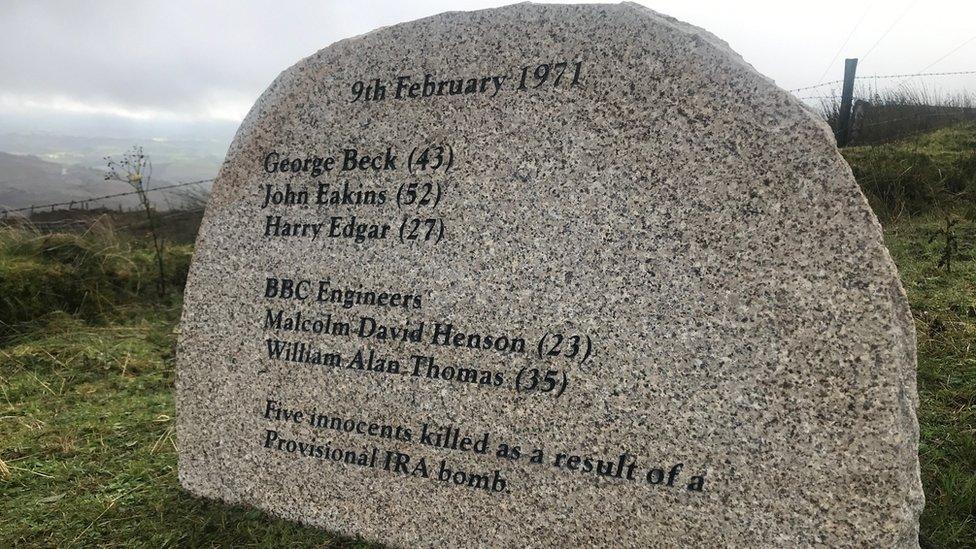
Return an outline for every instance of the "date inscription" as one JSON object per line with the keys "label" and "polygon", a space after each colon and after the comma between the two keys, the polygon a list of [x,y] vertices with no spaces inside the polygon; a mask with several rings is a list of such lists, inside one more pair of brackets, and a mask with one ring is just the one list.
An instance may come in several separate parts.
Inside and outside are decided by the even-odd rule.
{"label": "date inscription", "polygon": [[428,72],[421,77],[417,75],[400,75],[386,79],[378,77],[355,81],[351,86],[350,102],[376,102],[390,99],[397,100],[431,99],[441,97],[462,95],[467,96],[478,95],[493,98],[504,92],[517,93],[536,92],[547,89],[570,89],[582,84],[583,62],[579,60],[562,60],[530,64],[513,71],[486,75],[453,75],[446,78]]}

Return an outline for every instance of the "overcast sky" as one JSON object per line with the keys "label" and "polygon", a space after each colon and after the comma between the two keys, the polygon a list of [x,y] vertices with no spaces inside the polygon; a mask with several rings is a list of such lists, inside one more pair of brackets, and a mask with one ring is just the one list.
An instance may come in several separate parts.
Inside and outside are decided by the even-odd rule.
{"label": "overcast sky", "polygon": [[[0,0],[0,124],[21,124],[37,131],[59,131],[64,120],[92,120],[88,131],[109,131],[115,122],[148,128],[215,124],[233,127],[279,71],[333,42],[380,27],[451,10],[470,10],[511,3],[488,1],[452,2],[436,0],[328,2],[280,1],[188,2],[176,1],[86,1]],[[641,0],[646,6],[709,30],[731,44],[752,65],[788,90],[842,77],[844,57],[860,57],[859,75],[873,75],[976,70],[976,0],[829,0],[796,2],[787,0]],[[925,86],[940,92],[976,91],[976,78],[972,75],[924,79]],[[802,98],[830,92],[829,88],[797,92]]]}

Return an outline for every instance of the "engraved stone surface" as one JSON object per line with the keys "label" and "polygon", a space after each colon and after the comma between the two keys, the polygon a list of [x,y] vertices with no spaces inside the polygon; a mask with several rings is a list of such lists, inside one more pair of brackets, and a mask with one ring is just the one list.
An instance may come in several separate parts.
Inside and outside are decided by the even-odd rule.
{"label": "engraved stone surface", "polygon": [[193,494],[257,508],[318,527],[400,546],[917,546],[917,516],[923,503],[918,470],[914,330],[909,308],[877,223],[824,123],[711,34],[633,4],[566,6],[521,4],[493,10],[439,15],[341,41],[299,62],[276,78],[243,122],[213,188],[188,281],[178,352],[177,402],[180,481]]}

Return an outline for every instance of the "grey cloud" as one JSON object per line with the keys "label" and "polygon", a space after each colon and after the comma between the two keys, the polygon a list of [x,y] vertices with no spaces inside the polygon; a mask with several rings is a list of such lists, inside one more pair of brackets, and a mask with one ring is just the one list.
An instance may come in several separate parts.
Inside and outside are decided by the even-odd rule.
{"label": "grey cloud", "polygon": [[141,2],[3,2],[0,9],[0,93],[65,96],[79,101],[117,105],[132,109],[185,110],[201,109],[212,97],[235,96],[253,99],[282,69],[338,39],[410,17],[409,10],[359,3],[335,2],[249,2],[245,3],[177,2],[169,1]]}

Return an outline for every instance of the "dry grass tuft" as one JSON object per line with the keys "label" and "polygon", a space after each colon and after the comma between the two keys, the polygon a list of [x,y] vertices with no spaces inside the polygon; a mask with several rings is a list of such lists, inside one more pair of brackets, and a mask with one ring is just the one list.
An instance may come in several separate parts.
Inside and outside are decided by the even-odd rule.
{"label": "dry grass tuft", "polygon": [[10,469],[2,458],[0,458],[0,480],[12,480],[12,475]]}

